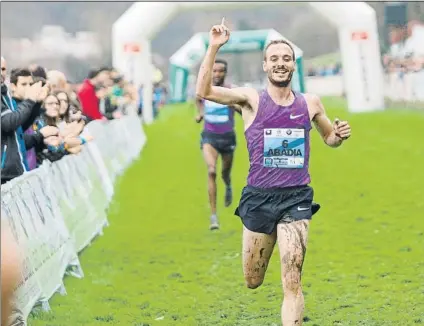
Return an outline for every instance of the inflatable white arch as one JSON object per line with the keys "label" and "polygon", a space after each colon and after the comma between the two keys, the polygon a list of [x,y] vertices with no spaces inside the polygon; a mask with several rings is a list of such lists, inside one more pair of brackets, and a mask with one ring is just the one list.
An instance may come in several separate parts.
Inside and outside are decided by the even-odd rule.
{"label": "inflatable white arch", "polygon": [[[312,7],[337,27],[339,38],[345,87],[349,110],[353,112],[364,112],[384,109],[383,82],[383,73],[380,57],[379,42],[375,11],[364,2],[308,2]],[[271,5],[281,5],[281,3],[257,2],[141,2],[135,3],[113,24],[112,37],[113,65],[127,77],[132,78],[136,86],[143,85],[143,113],[145,122],[150,124],[153,120],[152,101],[152,81],[153,69],[151,59],[151,41],[162,27],[180,11],[194,9],[222,8]],[[128,48],[134,48],[139,49],[128,54]],[[132,47],[127,45],[136,45]]]}

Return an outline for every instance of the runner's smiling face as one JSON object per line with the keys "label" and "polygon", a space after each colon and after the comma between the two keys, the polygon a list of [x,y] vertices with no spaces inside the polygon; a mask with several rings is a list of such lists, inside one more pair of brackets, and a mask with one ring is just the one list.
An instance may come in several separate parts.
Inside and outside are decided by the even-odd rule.
{"label": "runner's smiling face", "polygon": [[279,43],[270,45],[266,51],[263,64],[263,70],[267,73],[269,81],[276,87],[286,87],[290,84],[293,74],[295,70],[295,64],[294,55],[293,51],[289,45],[283,43]]}

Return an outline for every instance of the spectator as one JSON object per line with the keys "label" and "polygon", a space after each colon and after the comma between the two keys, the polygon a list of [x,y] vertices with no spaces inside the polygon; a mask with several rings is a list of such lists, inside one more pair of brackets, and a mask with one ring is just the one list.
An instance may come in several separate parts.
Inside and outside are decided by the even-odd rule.
{"label": "spectator", "polygon": [[56,70],[52,70],[47,72],[47,80],[49,83],[52,91],[61,90],[63,90],[67,88],[67,83],[66,76],[61,72]]}
{"label": "spectator", "polygon": [[108,95],[108,89],[103,85],[100,85],[96,86],[96,96],[98,97],[99,101],[99,107],[101,114],[107,118],[109,120],[110,120],[121,117],[121,113],[118,110],[118,105],[113,103],[112,101],[112,97]]}
{"label": "spectator", "polygon": [[66,88],[62,90],[66,91],[69,100],[69,104],[73,107],[78,108],[80,108],[80,104],[78,96],[78,92],[79,88],[80,85],[75,83],[68,80],[67,83]]}
{"label": "spectator", "polygon": [[337,62],[334,67],[334,70],[336,75],[340,75],[342,71],[342,66],[340,62]]}
{"label": "spectator", "polygon": [[72,112],[76,110],[74,109],[78,109],[78,105],[75,105],[75,103],[72,103],[68,94],[65,90],[59,90],[52,93],[56,95],[59,100],[60,104],[59,113],[59,124],[66,123],[70,123],[71,113]]}
{"label": "spectator", "polygon": [[124,106],[122,111],[124,114],[135,113],[137,112],[137,105],[138,97],[137,88],[132,84],[126,81],[124,83]]}
{"label": "spectator", "polygon": [[113,68],[109,70],[110,79],[113,81],[114,80],[119,77],[120,77],[120,75],[117,69]]}
{"label": "spectator", "polygon": [[[81,145],[86,144],[86,139],[79,136],[84,126],[83,124],[78,125],[78,121],[75,125],[71,125],[72,128],[64,128],[47,147],[37,152],[37,164],[40,165],[46,159],[53,162],[58,160],[69,153],[75,154],[81,151]],[[48,126],[58,127],[60,120],[60,102],[57,96],[52,93],[48,95],[43,103],[43,113],[39,119],[35,122],[34,127],[35,131],[39,130]]]}
{"label": "spectator", "polygon": [[[57,91],[53,93],[58,99],[60,104],[59,111],[59,117],[57,123],[57,125],[60,131],[61,136],[65,137],[71,133],[76,135],[76,136],[80,134],[84,126],[72,122],[76,120],[78,121],[83,118],[81,112],[78,107],[71,103],[67,92],[63,91]],[[79,118],[75,119],[75,114],[79,114]]]}
{"label": "spectator", "polygon": [[[35,131],[42,129],[46,126],[50,126],[57,127],[58,112],[59,102],[56,96],[49,94],[43,103],[43,113],[36,121],[33,127]],[[47,148],[42,148],[37,151],[37,166],[41,165],[44,160],[47,159],[52,162],[56,161],[62,158],[66,153],[65,149],[60,140],[59,134],[57,135]]]}
{"label": "spectator", "polygon": [[42,67],[36,64],[31,64],[29,67],[30,72],[31,72],[33,77],[37,77],[42,78],[45,80],[47,80],[47,74],[45,68]]}
{"label": "spectator", "polygon": [[2,56],[1,61],[1,130],[1,166],[2,170],[1,177],[1,184],[5,183],[29,170],[26,155],[26,150],[33,147],[42,142],[48,142],[49,137],[58,134],[58,129],[53,127],[40,129],[36,134],[31,137],[24,135],[22,128],[30,123],[31,114],[34,110],[38,110],[37,106],[41,103],[48,93],[48,86],[41,87],[41,83],[37,83],[28,88],[25,94],[25,99],[18,104],[11,99],[7,85],[4,83],[7,69],[5,60]]}
{"label": "spectator", "polygon": [[123,99],[124,93],[125,82],[122,76],[118,76],[112,80],[114,84],[112,88],[110,98],[111,96],[111,102],[115,105],[119,105],[121,100]]}
{"label": "spectator", "polygon": [[[424,57],[424,41],[422,38],[422,34],[418,35],[420,29],[424,29],[419,21],[410,21],[407,26],[406,31],[406,37],[404,45],[404,50],[405,58],[408,63],[407,65],[411,71],[418,71],[423,69]],[[414,34],[414,29],[416,31]]]}
{"label": "spectator", "polygon": [[164,101],[164,95],[165,97],[164,91],[160,84],[161,83],[155,83],[153,86],[153,103],[154,117],[156,118],[158,114],[160,109],[163,105]]}
{"label": "spectator", "polygon": [[316,72],[314,68],[310,67],[309,67],[307,71],[307,76],[310,77],[315,76],[316,74]]}
{"label": "spectator", "polygon": [[[12,98],[15,104],[19,106],[21,102],[25,99],[25,95],[28,89],[33,83],[33,78],[31,72],[27,69],[15,69],[11,71],[10,82],[10,86],[12,93]],[[21,127],[24,131],[24,135],[29,139],[36,137],[35,142],[37,145],[37,137],[32,127],[32,124],[39,115],[40,113],[40,106],[38,105],[33,108],[30,117],[26,123]],[[28,170],[36,169],[36,154],[34,148],[29,148],[26,152],[26,157],[28,165]]]}
{"label": "spectator", "polygon": [[102,84],[109,79],[109,73],[106,68],[102,68],[95,71],[90,72],[88,78],[84,81],[82,86],[78,93],[78,95],[82,108],[83,114],[87,116],[88,119],[93,120],[99,120],[97,119],[108,120],[100,112],[99,104],[99,100],[96,95],[95,87]]}
{"label": "spectator", "polygon": [[387,76],[387,93],[390,98],[396,100],[404,100],[411,101],[424,99],[423,85],[424,79],[424,45],[423,38],[424,28],[419,21],[411,21],[405,26],[399,26],[391,29],[389,36],[391,44],[389,50],[383,57],[383,63]]}

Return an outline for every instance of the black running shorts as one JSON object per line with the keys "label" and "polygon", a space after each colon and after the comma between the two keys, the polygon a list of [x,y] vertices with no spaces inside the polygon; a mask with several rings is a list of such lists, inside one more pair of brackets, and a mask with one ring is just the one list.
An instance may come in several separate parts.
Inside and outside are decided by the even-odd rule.
{"label": "black running shorts", "polygon": [[307,185],[294,187],[267,189],[256,188],[251,186],[247,186],[243,189],[239,205],[234,213],[241,218],[242,222],[246,228],[253,232],[271,234],[279,223],[290,223],[296,221],[305,219],[310,220],[315,213],[320,209],[320,205],[313,202],[314,193],[313,188]]}
{"label": "black running shorts", "polygon": [[201,141],[200,148],[203,149],[203,144],[209,144],[217,150],[221,154],[228,154],[233,153],[236,147],[236,137],[234,132],[230,132],[222,134],[217,134],[205,131],[203,131],[201,135]]}

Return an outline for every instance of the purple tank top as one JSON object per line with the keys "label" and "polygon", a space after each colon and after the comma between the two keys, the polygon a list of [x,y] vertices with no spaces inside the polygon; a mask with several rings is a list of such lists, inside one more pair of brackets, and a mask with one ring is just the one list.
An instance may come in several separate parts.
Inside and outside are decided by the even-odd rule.
{"label": "purple tank top", "polygon": [[[208,100],[203,100],[204,108],[204,129],[205,131],[217,134],[222,134],[234,131],[234,111],[226,105],[219,104]],[[229,88],[231,86],[223,86]]]}
{"label": "purple tank top", "polygon": [[280,188],[305,185],[310,183],[309,167],[310,137],[311,124],[306,100],[301,93],[293,92],[295,98],[293,103],[288,106],[280,106],[273,101],[265,89],[260,96],[258,111],[253,123],[245,132],[246,141],[249,154],[250,166],[248,177],[248,185],[260,188]]}

